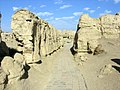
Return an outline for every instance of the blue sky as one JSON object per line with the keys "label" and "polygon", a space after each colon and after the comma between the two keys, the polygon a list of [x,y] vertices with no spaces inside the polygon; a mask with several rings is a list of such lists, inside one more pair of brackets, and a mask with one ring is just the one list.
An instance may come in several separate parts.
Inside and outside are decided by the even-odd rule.
{"label": "blue sky", "polygon": [[11,18],[15,11],[22,8],[25,8],[33,12],[41,18],[47,21],[52,25],[56,27],[58,29],[63,30],[67,29],[68,30],[76,30],[76,26],[81,15],[84,14],[89,14],[91,17],[96,18],[102,16],[100,15],[109,14],[115,14],[116,12],[120,12],[120,0],[0,0],[0,10],[2,14],[2,30],[5,32],[11,32]]}

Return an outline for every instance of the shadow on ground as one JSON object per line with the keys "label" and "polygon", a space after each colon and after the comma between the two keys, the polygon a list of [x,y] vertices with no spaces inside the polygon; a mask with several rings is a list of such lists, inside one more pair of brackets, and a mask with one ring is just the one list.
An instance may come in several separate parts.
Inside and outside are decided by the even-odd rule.
{"label": "shadow on ground", "polygon": [[116,66],[113,65],[112,67],[118,71],[120,74],[120,67]]}
{"label": "shadow on ground", "polygon": [[111,59],[111,60],[119,65],[120,65],[120,59],[114,58],[116,59]]}
{"label": "shadow on ground", "polygon": [[70,49],[72,55],[75,55],[77,53],[73,48],[72,46]]}
{"label": "shadow on ground", "polygon": [[24,68],[25,72],[21,78],[19,79],[27,79],[29,77],[28,72],[30,70],[30,66],[26,64],[26,66]]}
{"label": "shadow on ground", "polygon": [[[112,59],[110,60],[118,64],[119,65],[120,65],[120,59],[114,58],[116,59]],[[120,73],[120,66],[119,66],[112,65],[112,67]]]}

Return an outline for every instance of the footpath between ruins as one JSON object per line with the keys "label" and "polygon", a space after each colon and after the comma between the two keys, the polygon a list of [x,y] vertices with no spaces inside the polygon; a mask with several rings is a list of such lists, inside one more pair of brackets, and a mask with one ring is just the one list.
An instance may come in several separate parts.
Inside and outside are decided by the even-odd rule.
{"label": "footpath between ruins", "polygon": [[[40,88],[44,90],[87,90],[87,86],[85,80],[76,64],[73,59],[74,59],[72,54],[71,53],[70,49],[72,45],[72,43],[67,43],[69,44],[66,44],[63,48],[53,55],[51,56],[49,56],[49,61],[50,61],[49,63],[46,59],[47,63],[46,61],[46,67],[47,71],[46,69],[45,71],[45,67],[36,66],[34,65],[29,72],[30,73],[31,73],[28,80],[29,80],[30,84],[30,88],[34,90],[39,90]],[[34,73],[37,71],[35,70],[39,70],[40,73],[38,74]],[[41,72],[39,68],[40,68],[42,67],[44,69],[44,73],[42,69]],[[50,62],[52,61],[55,61],[53,62],[52,63],[51,65]],[[31,87],[33,86],[35,85],[35,87]],[[47,69],[52,69],[50,70]],[[31,80],[34,79],[33,81]],[[45,66],[44,64],[43,66]],[[37,74],[37,78],[36,76]],[[39,80],[40,78],[40,82]],[[42,80],[42,84],[41,82]],[[46,76],[48,77],[45,77]],[[41,87],[42,86],[44,87]]]}
{"label": "footpath between ruins", "polygon": [[60,51],[59,53],[56,57],[56,61],[53,65],[53,70],[49,81],[45,88],[45,90],[87,90],[87,88],[84,78],[81,73],[77,66],[75,64],[73,59],[74,59],[70,51],[70,48],[72,44],[66,44],[61,53]]}

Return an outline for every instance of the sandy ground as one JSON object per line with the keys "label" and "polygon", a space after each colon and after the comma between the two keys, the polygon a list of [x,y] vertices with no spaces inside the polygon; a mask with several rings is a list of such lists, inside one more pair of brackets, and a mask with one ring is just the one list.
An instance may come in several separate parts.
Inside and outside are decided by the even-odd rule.
{"label": "sandy ground", "polygon": [[66,44],[65,47],[64,47],[60,50],[54,53],[53,55],[49,56],[43,60],[43,63],[41,64],[32,65],[30,69],[28,75],[29,73],[29,76],[27,80],[29,86],[29,90],[87,90],[87,88],[84,78],[80,72],[80,71],[76,65],[73,59],[73,57],[70,51],[70,48],[72,44],[70,43],[71,44]]}
{"label": "sandy ground", "polygon": [[[101,39],[100,42],[102,43],[104,50],[105,48],[106,53],[101,54],[99,55],[95,55],[95,56],[88,54],[84,56],[87,56],[87,61],[83,63],[83,67],[82,65],[79,65],[80,70],[84,77],[86,81],[88,88],[88,90],[120,90],[120,47],[119,43],[120,41],[119,39],[115,40],[105,39]],[[102,77],[99,77],[101,74],[100,70],[106,65],[109,65],[107,64],[112,65],[112,67],[109,72],[105,73],[107,74],[102,75]]]}
{"label": "sandy ground", "polygon": [[73,60],[73,56],[70,51],[71,44],[66,44],[61,53],[60,51],[59,54],[55,57],[56,59],[55,63],[53,65],[54,68],[51,74],[50,80],[49,81],[44,90],[87,90],[86,82],[85,82],[84,78],[81,73],[80,71]]}
{"label": "sandy ground", "polygon": [[62,51],[60,50],[58,50],[58,51],[54,53],[50,56],[46,56],[48,57],[42,59],[42,63],[40,64],[34,64],[29,66],[31,67],[29,71],[28,70],[28,75],[29,75],[27,80],[29,88],[28,90],[44,90],[44,88],[50,78],[51,73],[53,69],[53,65],[55,61],[55,58],[53,58],[57,56],[56,55],[60,52]]}
{"label": "sandy ground", "polygon": [[[99,40],[102,44],[106,52],[102,54],[93,56],[92,54],[86,54],[85,56],[87,57],[87,61],[82,64],[84,65],[79,65],[75,62],[73,57],[69,49],[71,48],[72,44],[73,43],[66,44],[65,47],[51,55],[46,58],[43,59],[42,64],[40,64],[32,65],[29,71],[29,76],[27,80],[29,89],[27,90],[120,90],[120,43],[119,45],[120,40],[119,39],[115,40],[106,39],[103,39]],[[100,76],[101,74],[100,70],[107,65],[111,65],[110,71],[109,71],[101,76]]]}
{"label": "sandy ground", "polygon": [[[119,44],[120,40],[119,39],[115,40],[105,39],[100,39],[102,40],[98,40],[102,43],[104,49],[106,52],[102,54],[93,56],[92,54],[86,54],[87,60],[86,62],[83,62],[83,65],[78,65],[77,61],[76,63],[70,51],[70,49],[72,45],[72,43],[69,43],[59,50],[51,55],[47,57],[42,59],[42,63],[40,64],[36,64],[30,65],[31,67],[28,71],[28,77],[19,83],[23,84],[22,85],[22,88],[25,90],[120,90],[120,42]],[[106,66],[104,65],[110,65],[113,67],[109,69],[108,72],[100,76],[101,74],[100,70],[104,67]],[[17,89],[20,90],[22,89]]]}

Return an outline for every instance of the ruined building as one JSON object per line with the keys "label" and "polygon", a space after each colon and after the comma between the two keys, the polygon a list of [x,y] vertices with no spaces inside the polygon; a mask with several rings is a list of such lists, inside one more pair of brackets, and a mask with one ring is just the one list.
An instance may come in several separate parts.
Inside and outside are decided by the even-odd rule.
{"label": "ruined building", "polygon": [[117,15],[110,15],[110,14],[102,16],[99,18],[92,18],[87,14],[82,15],[80,18],[77,29],[74,39],[74,42],[73,47],[74,51],[79,52],[90,52],[92,53],[96,47],[100,44],[98,40],[102,38],[111,39],[116,39],[120,37],[120,13],[115,14]]}
{"label": "ruined building", "polygon": [[[12,30],[12,33],[2,33],[1,35],[1,29],[0,32],[0,64],[1,62],[0,69],[0,90],[27,90],[28,87],[24,87],[25,81],[28,86],[28,84],[25,80],[27,77],[28,79],[28,67],[30,68],[31,65],[30,64],[34,65],[35,64],[39,64],[43,59],[43,58],[48,56],[49,55],[50,55],[62,47],[63,47],[63,37],[61,31],[58,30],[47,22],[36,16],[36,15],[29,11],[24,9],[22,9],[18,11],[12,16],[11,26]],[[1,38],[2,35],[2,40]],[[1,14],[0,17],[1,18]],[[1,19],[0,20],[1,23]]]}
{"label": "ruined building", "polygon": [[23,9],[18,11],[12,16],[12,19],[11,26],[13,34],[18,44],[17,50],[22,53],[24,57],[26,62],[28,63],[37,62],[40,60],[41,60],[41,58],[46,56],[52,53],[58,49],[63,46],[63,40],[62,36],[61,31],[56,30],[56,28],[55,28],[47,22],[41,19],[31,12],[27,10]]}

